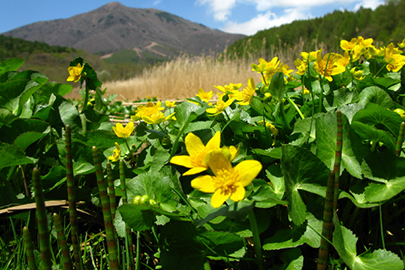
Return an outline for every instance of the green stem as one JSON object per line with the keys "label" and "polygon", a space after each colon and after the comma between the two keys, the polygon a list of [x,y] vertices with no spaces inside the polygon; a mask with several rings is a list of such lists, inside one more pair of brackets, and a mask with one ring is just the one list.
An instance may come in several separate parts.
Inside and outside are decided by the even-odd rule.
{"label": "green stem", "polygon": [[342,148],[343,127],[342,122],[342,115],[340,110],[338,110],[337,113],[337,138],[335,156],[334,166],[335,178],[334,189],[333,210],[337,212],[337,206],[339,191],[339,184],[340,168],[341,164]]}
{"label": "green stem", "polygon": [[397,141],[396,147],[395,151],[396,149],[396,155],[399,156],[400,156],[401,151],[403,142],[404,140],[404,134],[405,126],[405,122],[402,122],[400,126],[400,129]]}
{"label": "green stem", "polygon": [[285,112],[284,108],[284,104],[283,100],[280,100],[279,103],[279,109],[281,113],[282,118],[285,124],[287,130],[289,131],[291,130],[291,126],[290,125],[287,121]]}
{"label": "green stem", "polygon": [[383,227],[382,212],[381,205],[379,205],[379,213],[380,225],[380,229],[382,244],[383,249],[385,249],[384,231]]}
{"label": "green stem", "polygon": [[[128,244],[127,253],[128,269],[133,270],[134,268],[134,261],[133,246],[132,233],[131,228],[127,225],[129,224],[125,224],[126,234],[126,243]],[[128,203],[127,196],[126,185],[125,176],[124,165],[125,167],[124,161],[120,160],[119,166],[120,182],[122,194],[122,201],[123,205]]]}
{"label": "green stem", "polygon": [[34,247],[29,229],[25,226],[24,225],[23,231],[23,235],[25,247],[26,257],[27,255],[28,269],[31,270],[36,270],[38,269],[36,263],[34,252]]}
{"label": "green stem", "polygon": [[333,224],[332,222],[333,212],[334,186],[334,182],[335,174],[333,170],[329,172],[326,194],[325,199],[323,219],[322,235],[321,242],[319,250],[319,255],[317,267],[318,270],[323,270],[327,269],[329,253],[329,242],[331,241]]}
{"label": "green stem", "polygon": [[72,150],[71,139],[71,129],[69,125],[66,125],[65,130],[65,148],[66,156],[65,154],[66,162],[66,166],[67,188],[69,208],[68,210],[70,219],[71,229],[71,238],[72,242],[75,265],[76,269],[82,269],[82,263],[79,244],[78,241],[78,231],[77,214],[76,207],[75,184],[73,170]]}
{"label": "green stem", "polygon": [[61,252],[65,270],[69,270],[73,269],[70,257],[69,248],[68,248],[63,226],[59,216],[57,213],[54,213],[53,216],[54,223],[57,234],[57,238],[59,242],[59,244],[61,248]]}
{"label": "green stem", "polygon": [[33,184],[35,193],[36,211],[38,227],[39,240],[39,244],[41,256],[41,264],[43,270],[51,270],[52,268],[51,256],[50,245],[50,240],[48,228],[48,221],[46,213],[45,202],[40,174],[39,170],[36,168],[34,168],[32,173],[33,177]]}
{"label": "green stem", "polygon": [[379,73],[385,68],[387,64],[384,64],[378,71],[374,76],[375,79]]}
{"label": "green stem", "polygon": [[140,270],[140,264],[141,266],[140,257],[140,233],[141,232],[137,231],[137,237],[136,250],[137,248],[136,253],[136,263],[135,268],[136,270]]}
{"label": "green stem", "polygon": [[108,188],[108,193],[109,197],[110,205],[112,220],[114,221],[116,213],[116,198],[114,184],[113,174],[111,164],[110,162],[107,162],[107,170]]}
{"label": "green stem", "polygon": [[249,219],[252,232],[253,236],[254,248],[256,255],[256,261],[258,265],[259,270],[264,270],[263,260],[262,253],[260,237],[257,221],[254,212],[254,210],[252,210],[249,214]]}
{"label": "green stem", "polygon": [[286,97],[288,101],[295,109],[299,115],[300,115],[301,119],[305,119],[304,115],[302,113],[296,104],[286,95]]}
{"label": "green stem", "polygon": [[89,89],[87,85],[88,85],[87,80],[85,80],[85,98],[83,106],[82,111],[85,111],[87,109],[87,105],[89,98]]}
{"label": "green stem", "polygon": [[101,160],[99,152],[97,147],[93,146],[92,149],[93,160],[95,165],[97,182],[99,190],[100,197],[102,208],[103,215],[106,234],[107,242],[108,254],[110,265],[110,269],[115,270],[119,270],[118,255],[114,234],[110,205],[109,197],[107,193],[107,184],[104,177],[101,164]]}

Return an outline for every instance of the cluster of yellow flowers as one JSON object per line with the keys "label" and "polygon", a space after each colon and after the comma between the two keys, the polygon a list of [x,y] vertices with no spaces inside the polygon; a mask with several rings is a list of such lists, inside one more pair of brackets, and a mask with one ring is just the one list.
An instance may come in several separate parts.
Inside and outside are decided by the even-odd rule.
{"label": "cluster of yellow flowers", "polygon": [[[167,116],[165,116],[163,112],[162,112],[165,108],[161,106],[161,102],[160,101],[155,104],[151,102],[149,102],[145,105],[138,105],[134,116],[130,116],[132,120],[135,121],[142,119],[144,121],[149,124],[159,124],[172,118],[174,118],[174,113],[171,114]],[[166,107],[170,108],[175,106],[175,102],[170,102],[166,101]]]}
{"label": "cluster of yellow flowers", "polygon": [[185,138],[186,149],[189,155],[184,155],[174,156],[170,161],[171,163],[189,168],[183,175],[193,175],[205,171],[209,168],[214,175],[204,175],[198,176],[191,181],[191,186],[200,191],[207,193],[213,193],[211,200],[211,205],[215,208],[219,207],[229,198],[236,202],[244,199],[246,191],[244,187],[248,185],[254,180],[261,170],[262,166],[260,162],[255,160],[245,160],[233,167],[231,162],[238,154],[240,150],[233,146],[220,148],[221,138],[220,132],[218,130],[206,145],[203,144],[200,138],[192,133],[189,133]]}
{"label": "cluster of yellow flowers", "polygon": [[[325,77],[329,81],[333,81],[331,76],[343,73],[348,65],[357,61],[363,56],[366,59],[374,59],[386,65],[387,71],[398,72],[405,64],[405,57],[400,49],[394,47],[393,42],[386,47],[378,49],[373,45],[373,38],[365,39],[360,36],[358,38],[354,38],[349,41],[341,39],[340,46],[344,51],[344,55],[333,53],[329,53],[322,57],[322,49],[308,53],[303,51],[301,54],[301,59],[297,59],[294,63],[298,71],[295,73],[302,75],[307,72],[309,63],[314,62],[313,66],[317,73]],[[350,71],[354,79],[360,80],[364,78],[362,70],[356,70],[354,66]],[[405,47],[405,38],[402,43],[398,44],[401,48]]]}

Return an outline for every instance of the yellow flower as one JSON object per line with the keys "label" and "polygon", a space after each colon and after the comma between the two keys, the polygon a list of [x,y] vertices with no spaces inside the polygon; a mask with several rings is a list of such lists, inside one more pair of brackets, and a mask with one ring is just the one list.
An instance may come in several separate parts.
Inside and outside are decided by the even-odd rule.
{"label": "yellow flower", "polygon": [[160,101],[155,104],[151,102],[148,102],[145,106],[143,105],[137,106],[136,113],[133,117],[132,115],[131,118],[133,121],[136,121],[143,118],[145,116],[149,117],[160,112],[161,111],[165,109],[162,106],[161,108],[161,103]]}
{"label": "yellow flower", "polygon": [[340,64],[339,65],[339,61],[343,56],[339,54],[331,53],[326,54],[322,59],[321,53],[322,52],[318,51],[317,58],[316,62],[314,64],[314,68],[318,74],[323,75],[328,81],[332,81],[332,75],[336,75],[341,73],[345,71],[345,67]]}
{"label": "yellow flower", "polygon": [[77,65],[78,66],[71,66],[68,68],[69,76],[67,79],[67,81],[72,81],[76,82],[80,80],[81,76],[81,75],[83,68],[79,62]]}
{"label": "yellow flower", "polygon": [[121,153],[121,149],[117,142],[115,142],[116,149],[113,150],[113,152],[112,156],[110,156],[107,158],[113,162],[117,162],[120,157]]}
{"label": "yellow flower", "polygon": [[310,91],[308,89],[305,88],[302,90],[302,94],[306,95],[304,94],[310,94]]}
{"label": "yellow flower", "polygon": [[386,66],[388,71],[397,72],[405,65],[405,56],[399,54],[395,54],[385,61],[387,61],[387,66]]}
{"label": "yellow flower", "polygon": [[197,96],[203,101],[207,103],[208,103],[210,99],[211,99],[213,95],[213,91],[207,92],[205,92],[201,87],[199,90],[199,94],[195,95]]}
{"label": "yellow flower", "polygon": [[200,138],[192,133],[188,133],[185,138],[185,142],[187,153],[188,151],[189,156],[183,155],[175,156],[169,161],[174,164],[183,166],[191,169],[186,172],[182,175],[191,175],[199,173],[205,171],[208,167],[206,157],[206,155],[215,150],[219,150],[220,148],[221,135],[219,130],[209,141],[205,147]]}
{"label": "yellow flower", "polygon": [[217,208],[221,206],[228,198],[236,202],[244,199],[246,193],[245,188],[248,185],[254,180],[261,170],[262,166],[260,162],[255,160],[245,160],[233,167],[232,166],[228,158],[222,152],[218,151],[210,156],[208,163],[209,167],[215,176],[208,175],[200,176],[191,181],[191,186],[200,191],[207,193],[212,193],[211,202],[212,207]]}
{"label": "yellow flower", "polygon": [[274,75],[279,64],[279,62],[278,57],[275,57],[269,62],[261,58],[259,60],[259,65],[257,65],[252,63],[251,66],[252,66],[252,70],[257,72],[261,74],[262,73],[268,75],[266,76],[270,76]]}
{"label": "yellow flower", "polygon": [[357,45],[358,41],[356,38],[352,38],[350,42],[346,40],[341,40],[340,43],[340,47],[345,51],[352,51],[356,45]]}
{"label": "yellow flower", "polygon": [[343,57],[341,57],[338,61],[339,64],[345,67],[347,67],[349,65],[350,61],[350,55],[348,51],[345,51]]}
{"label": "yellow flower", "polygon": [[213,115],[217,115],[221,113],[229,106],[230,106],[235,99],[233,96],[233,98],[229,98],[226,102],[222,100],[224,95],[223,93],[222,95],[218,93],[218,95],[219,99],[214,106],[214,108],[209,108],[205,111],[209,114]]}
{"label": "yellow flower", "polygon": [[150,116],[143,116],[142,119],[143,120],[147,123],[150,124],[159,124],[167,120],[168,120],[173,117],[174,117],[175,112],[166,117],[165,116],[162,112],[160,112],[155,114],[154,114]]}
{"label": "yellow flower", "polygon": [[116,135],[121,138],[127,138],[131,135],[134,130],[134,124],[133,122],[129,122],[124,128],[121,123],[117,123],[115,127],[114,126],[112,127]]}
{"label": "yellow flower", "polygon": [[175,107],[176,105],[176,101],[171,102],[169,101],[165,101],[165,103],[166,107],[171,108]]}
{"label": "yellow flower", "polygon": [[236,93],[237,95],[239,88],[243,85],[240,83],[236,84],[230,83],[229,85],[219,86],[220,85],[216,86],[214,84],[214,87],[218,89],[224,93],[224,94],[228,94],[228,95],[231,99]]}
{"label": "yellow flower", "polygon": [[361,76],[363,75],[363,71],[361,70],[357,70],[356,72],[355,67],[353,67],[350,71],[350,72],[354,79],[358,80],[362,80],[366,77],[365,76]]}
{"label": "yellow flower", "polygon": [[322,51],[322,49],[308,53],[306,52],[301,52],[301,56],[302,60],[300,59],[295,60],[294,63],[296,67],[298,70],[296,73],[300,75],[302,75],[306,73],[308,69],[308,63],[314,62],[317,58],[317,53]]}
{"label": "yellow flower", "polygon": [[237,93],[235,96],[238,101],[237,103],[241,105],[249,105],[251,102],[255,93],[255,84],[253,78],[250,78],[248,81],[248,86],[242,90],[243,91]]}
{"label": "yellow flower", "polygon": [[401,43],[397,43],[400,48],[405,48],[405,39],[403,39]]}

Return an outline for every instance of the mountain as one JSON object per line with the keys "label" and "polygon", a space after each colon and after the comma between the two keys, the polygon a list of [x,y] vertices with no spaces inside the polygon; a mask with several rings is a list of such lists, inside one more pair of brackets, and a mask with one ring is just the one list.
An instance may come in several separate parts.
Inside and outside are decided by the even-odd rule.
{"label": "mountain", "polygon": [[117,2],[112,2],[95,10],[66,19],[62,19],[33,23],[2,34],[31,41],[38,41],[53,45],[71,47],[89,52],[107,56],[112,53],[122,50],[133,49],[141,59],[144,52],[160,57],[165,57],[177,56],[180,52],[196,54],[215,52],[221,51],[245,35],[231,34],[208,28],[203,25],[191,22],[172,14],[155,9],[141,9],[127,7]]}

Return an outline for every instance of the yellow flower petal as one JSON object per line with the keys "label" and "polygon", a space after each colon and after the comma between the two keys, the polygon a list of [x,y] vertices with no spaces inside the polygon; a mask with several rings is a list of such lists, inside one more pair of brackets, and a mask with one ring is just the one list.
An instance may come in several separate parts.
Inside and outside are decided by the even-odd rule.
{"label": "yellow flower petal", "polygon": [[214,193],[215,191],[215,187],[214,182],[212,178],[212,176],[206,175],[204,176],[200,176],[196,178],[191,181],[191,186],[196,189],[203,192],[208,193]]}
{"label": "yellow flower petal", "polygon": [[182,174],[184,175],[182,176],[192,175],[197,174],[206,170],[207,170],[207,167],[194,167],[192,168],[186,172]]}
{"label": "yellow flower petal", "polygon": [[242,186],[246,186],[250,184],[256,177],[260,172],[262,170],[262,166],[260,162],[255,160],[246,160],[236,165],[234,169],[236,170],[239,176],[239,179]]}
{"label": "yellow flower petal", "polygon": [[210,156],[208,164],[210,168],[215,175],[218,175],[218,172],[223,170],[227,170],[228,171],[232,169],[232,166],[230,162],[228,157],[225,156],[222,152],[223,151],[216,151],[218,152],[213,152]]}
{"label": "yellow flower petal", "polygon": [[236,202],[237,202],[244,199],[246,191],[244,187],[241,185],[237,185],[236,188],[236,190],[231,194],[230,199]]}
{"label": "yellow flower petal", "polygon": [[194,166],[191,163],[191,161],[190,156],[182,155],[178,155],[180,156],[174,156],[170,161],[170,163],[174,163],[172,164],[183,166],[187,168],[191,168]]}
{"label": "yellow flower petal", "polygon": [[186,137],[185,138],[185,142],[187,151],[190,156],[194,156],[199,154],[199,153],[205,149],[205,147],[200,138],[192,133],[188,133]]}
{"label": "yellow flower petal", "polygon": [[214,193],[212,197],[211,198],[211,203],[212,207],[217,208],[221,206],[230,196],[230,193],[224,192],[223,193],[221,189],[217,189]]}

